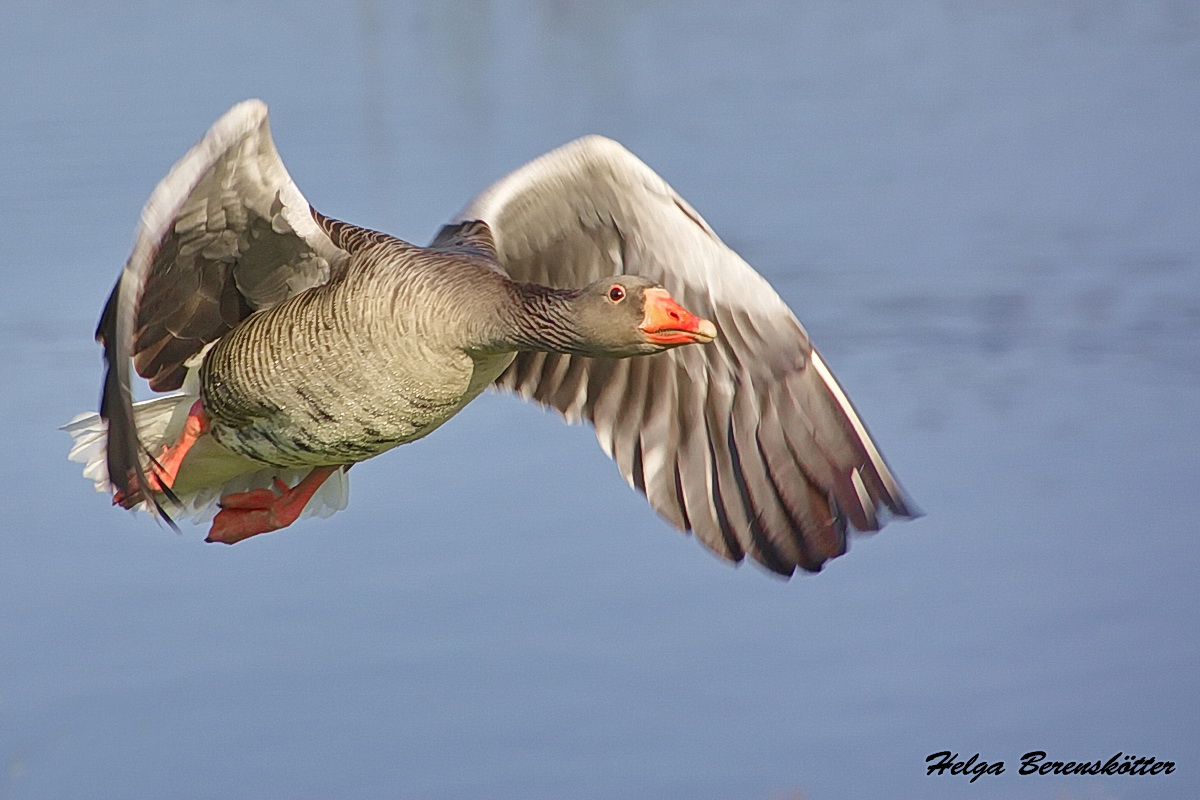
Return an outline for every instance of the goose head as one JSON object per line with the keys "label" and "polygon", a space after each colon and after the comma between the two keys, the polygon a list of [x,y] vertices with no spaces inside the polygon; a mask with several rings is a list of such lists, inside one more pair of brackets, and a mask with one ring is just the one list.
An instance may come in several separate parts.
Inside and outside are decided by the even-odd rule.
{"label": "goose head", "polygon": [[598,280],[582,288],[568,301],[570,324],[578,338],[580,354],[617,358],[658,353],[664,350],[688,344],[711,342],[718,335],[715,325],[685,309],[660,285],[643,277],[623,275]]}

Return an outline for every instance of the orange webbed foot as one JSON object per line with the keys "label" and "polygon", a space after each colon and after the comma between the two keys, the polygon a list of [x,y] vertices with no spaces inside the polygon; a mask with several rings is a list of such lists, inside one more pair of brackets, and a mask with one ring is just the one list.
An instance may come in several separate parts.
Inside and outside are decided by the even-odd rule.
{"label": "orange webbed foot", "polygon": [[281,529],[290,525],[297,519],[305,506],[327,477],[339,467],[316,467],[294,487],[289,487],[282,480],[276,479],[274,484],[279,494],[269,489],[262,488],[229,495],[220,501],[221,510],[214,519],[206,541],[234,544],[256,535]]}
{"label": "orange webbed foot", "polygon": [[[163,446],[157,458],[152,461],[145,473],[146,482],[149,493],[155,494],[165,492],[173,486],[185,457],[193,445],[208,428],[209,422],[201,401],[197,400],[190,409],[179,438],[174,445]],[[139,479],[133,474],[125,491],[118,490],[114,493],[113,504],[129,509],[146,499],[146,493],[140,485]]]}

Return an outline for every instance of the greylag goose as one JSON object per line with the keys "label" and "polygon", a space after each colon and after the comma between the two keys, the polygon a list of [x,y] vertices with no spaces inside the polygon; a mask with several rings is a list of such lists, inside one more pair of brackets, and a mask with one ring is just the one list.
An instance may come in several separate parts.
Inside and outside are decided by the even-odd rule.
{"label": "greylag goose", "polygon": [[[311,207],[289,176],[271,139],[265,103],[252,99],[230,109],[160,182],[142,213],[134,249],[104,309],[96,335],[107,359],[100,414],[80,415],[66,427],[75,439],[71,457],[117,505],[143,508],[173,524],[171,515],[213,519],[207,541],[231,543],[287,526],[304,514],[326,515],[346,506],[349,466],[431,433],[489,386],[504,389],[593,425],[601,446],[659,514],[727,560],[752,558],[774,572],[815,571],[847,549],[847,530],[877,531],[889,516],[916,515],[849,400],[789,309],[766,281],[722,242],[704,220],[655,173],[620,145],[597,135],[579,139],[534,160],[484,191],[425,248],[324,216]],[[132,401],[130,363],[153,391],[170,394],[138,403]]]}

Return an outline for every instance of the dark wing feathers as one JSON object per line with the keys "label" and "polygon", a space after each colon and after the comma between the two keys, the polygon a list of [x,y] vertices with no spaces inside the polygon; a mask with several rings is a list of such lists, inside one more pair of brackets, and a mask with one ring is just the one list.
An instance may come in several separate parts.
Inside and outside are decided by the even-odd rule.
{"label": "dark wing feathers", "polygon": [[222,117],[157,186],[142,213],[134,249],[108,301],[97,331],[108,362],[100,413],[108,422],[108,468],[113,485],[127,491],[131,475],[143,480],[141,448],[133,422],[128,360],[157,392],[181,387],[189,360],[255,310],[269,307],[327,280],[345,265],[346,256],[315,223],[309,206],[285,170],[271,139],[265,103],[253,99],[235,106]]}
{"label": "dark wing feathers", "polygon": [[901,517],[916,515],[850,404],[811,345],[800,323],[768,284],[720,240],[703,219],[658,176],[617,143],[592,136],[567,145],[528,164],[486,190],[458,216],[457,224],[479,219],[489,224],[501,262],[515,280],[578,287],[609,274],[636,273],[660,281],[687,309],[716,322],[721,335],[714,344],[681,348],[655,356],[617,361],[540,353],[520,353],[496,384],[594,426],[600,443],[630,484],[645,493],[652,507],[679,529],[690,530],[716,554],[737,561],[747,554],[773,571],[789,576],[798,567],[813,571],[846,550],[848,525],[860,530],[878,530],[882,507]]}

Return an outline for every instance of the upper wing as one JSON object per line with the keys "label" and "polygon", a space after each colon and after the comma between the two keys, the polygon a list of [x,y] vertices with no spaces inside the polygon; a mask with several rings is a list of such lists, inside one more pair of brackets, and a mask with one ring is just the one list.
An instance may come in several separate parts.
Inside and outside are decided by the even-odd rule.
{"label": "upper wing", "polygon": [[127,492],[132,474],[143,480],[141,447],[132,418],[129,361],[157,392],[180,388],[186,373],[185,363],[255,310],[269,307],[328,279],[345,265],[346,256],[317,225],[307,202],[289,176],[271,139],[265,103],[250,99],[228,110],[159,183],[142,212],[134,248],[103,312],[97,332],[107,363],[100,413],[108,422],[108,464],[111,483]]}
{"label": "upper wing", "polygon": [[[594,424],[600,444],[657,511],[682,530],[691,530],[717,554],[739,561],[746,553],[772,570],[790,576],[797,566],[813,571],[846,550],[846,523],[860,530],[879,530],[883,505],[899,516],[916,515],[842,389],[811,345],[803,327],[768,283],[720,240],[704,220],[655,173],[616,142],[595,135],[568,144],[524,166],[487,189],[455,221],[484,220],[490,225],[501,262],[515,280],[578,287],[607,275],[629,273],[657,279],[690,311],[715,322],[721,334],[714,344],[682,347],[655,356],[617,360],[522,352],[496,384],[559,410],[570,420],[586,419]],[[438,239],[454,234],[449,226]]]}

